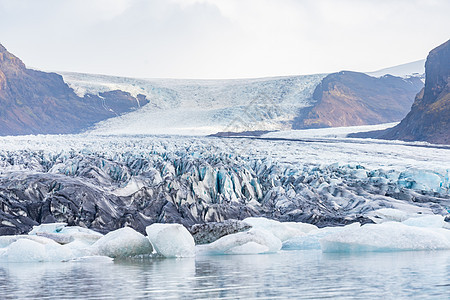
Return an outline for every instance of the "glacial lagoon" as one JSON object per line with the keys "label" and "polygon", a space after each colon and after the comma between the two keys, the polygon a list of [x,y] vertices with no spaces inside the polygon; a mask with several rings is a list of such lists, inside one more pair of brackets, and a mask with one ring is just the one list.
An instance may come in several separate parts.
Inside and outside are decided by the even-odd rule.
{"label": "glacial lagoon", "polygon": [[107,262],[103,261],[44,263],[18,263],[0,264],[0,294],[2,299],[211,299],[217,298],[222,299],[338,299],[342,298],[365,299],[446,299],[450,288],[450,251],[425,251],[379,252],[351,254],[335,253],[325,253],[315,250],[307,251],[281,251],[275,254],[255,255],[238,255],[198,256],[194,258],[165,259],[157,258]]}

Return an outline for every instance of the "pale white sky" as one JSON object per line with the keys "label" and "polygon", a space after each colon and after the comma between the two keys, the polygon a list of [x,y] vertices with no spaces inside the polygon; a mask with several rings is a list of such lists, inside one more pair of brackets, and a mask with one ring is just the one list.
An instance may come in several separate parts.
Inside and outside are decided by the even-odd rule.
{"label": "pale white sky", "polygon": [[38,0],[0,0],[0,43],[23,60],[26,65],[42,69],[153,78],[238,78],[335,72],[340,70],[369,71],[413,61],[425,58],[429,51],[450,38],[450,0]]}

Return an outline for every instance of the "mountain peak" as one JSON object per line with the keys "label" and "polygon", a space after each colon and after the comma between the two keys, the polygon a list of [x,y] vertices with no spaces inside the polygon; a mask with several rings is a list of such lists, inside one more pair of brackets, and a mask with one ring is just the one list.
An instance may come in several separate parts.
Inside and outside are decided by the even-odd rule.
{"label": "mountain peak", "polygon": [[16,72],[17,74],[18,70],[23,70],[26,68],[24,63],[17,57],[8,51],[7,50],[1,43],[0,45],[0,66],[5,74],[10,71]]}

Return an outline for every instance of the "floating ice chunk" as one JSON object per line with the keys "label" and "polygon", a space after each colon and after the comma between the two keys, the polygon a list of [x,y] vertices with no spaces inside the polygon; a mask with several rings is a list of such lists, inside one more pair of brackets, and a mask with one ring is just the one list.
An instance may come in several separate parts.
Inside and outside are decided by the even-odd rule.
{"label": "floating ice chunk", "polygon": [[78,240],[83,242],[87,244],[92,244],[96,242],[98,240],[103,237],[103,234],[97,232],[87,228],[85,228],[78,226],[68,226],[61,229],[58,234],[69,236],[74,240]]}
{"label": "floating ice chunk", "polygon": [[179,224],[164,224],[156,223],[146,227],[146,232],[150,241],[157,253],[165,257],[195,257],[195,243],[193,237],[185,227]]}
{"label": "floating ice chunk", "polygon": [[387,222],[380,224],[368,224],[364,225],[359,228],[349,228],[325,237],[320,240],[321,247],[323,252],[358,252],[381,251],[429,250],[435,250],[450,249],[450,230],[439,228],[423,228],[411,226],[396,222]]}
{"label": "floating ice chunk", "polygon": [[318,228],[316,225],[306,223],[296,222],[283,222],[282,224],[300,231],[304,233],[308,233],[319,229]]}
{"label": "floating ice chunk", "polygon": [[60,232],[63,228],[67,226],[67,223],[61,223],[54,223],[42,224],[37,226],[33,226],[33,229],[27,234],[32,235],[37,235],[37,233],[55,233]]}
{"label": "floating ice chunk", "polygon": [[445,220],[444,222],[445,217],[440,215],[424,215],[426,216],[416,217],[410,218],[402,222],[404,224],[410,226],[422,227],[433,228],[445,228],[447,224],[446,224]]}
{"label": "floating ice chunk", "polygon": [[75,258],[71,260],[70,261],[70,262],[85,263],[111,263],[113,262],[113,258],[106,256],[93,255],[91,256],[84,256]]}
{"label": "floating ice chunk", "polygon": [[27,239],[19,239],[14,242],[7,247],[6,251],[4,251],[0,257],[0,261],[13,262],[38,262],[45,261],[46,255],[45,247],[43,244]]}
{"label": "floating ice chunk", "polygon": [[307,226],[303,227],[302,225],[296,225],[292,222],[287,223],[283,223],[278,221],[265,218],[261,217],[250,217],[243,220],[244,223],[250,224],[253,228],[265,230],[271,233],[276,237],[282,241],[282,242],[287,240],[296,236],[305,236],[304,228],[308,231],[311,227]]}
{"label": "floating ice chunk", "polygon": [[4,248],[7,247],[13,243],[20,239],[25,239],[33,241],[44,245],[47,244],[53,244],[56,242],[51,239],[45,237],[39,236],[20,235],[16,235],[14,236],[0,236],[0,248]]}
{"label": "floating ice chunk", "polygon": [[342,227],[327,227],[311,231],[307,234],[303,236],[297,236],[283,242],[282,249],[285,250],[320,250],[321,248],[320,239],[324,237],[328,236],[334,233],[344,230],[348,228],[359,228],[361,224],[357,223],[353,223]]}
{"label": "floating ice chunk", "polygon": [[401,222],[407,220],[410,216],[411,215],[406,212],[398,209],[390,208],[382,208],[384,209],[379,209],[372,212],[373,218],[376,223],[379,223],[387,221],[394,221]]}
{"label": "floating ice chunk", "polygon": [[67,244],[74,241],[74,237],[73,236],[56,233],[38,232],[37,231],[36,236],[38,236],[50,239],[60,244]]}
{"label": "floating ice chunk", "polygon": [[91,246],[91,252],[99,255],[117,258],[133,256],[145,254],[151,254],[153,250],[152,246],[146,237],[133,229],[128,227],[125,227],[120,229],[110,232],[101,238]]}
{"label": "floating ice chunk", "polygon": [[61,244],[67,244],[75,240],[81,240],[88,244],[92,244],[104,235],[89,229],[77,226],[69,226],[65,223],[50,223],[48,224],[42,224],[37,226],[33,226],[33,228],[28,234],[31,236],[40,236],[48,238],[53,240]]}
{"label": "floating ice chunk", "polygon": [[251,254],[274,253],[280,250],[282,245],[281,241],[271,233],[264,230],[252,228],[248,231],[227,235],[210,244],[202,246],[198,248],[200,253],[210,255],[237,254]]}
{"label": "floating ice chunk", "polygon": [[29,238],[19,238],[11,244],[0,253],[0,261],[13,262],[32,262],[55,261],[66,261],[74,258],[73,254],[70,250],[51,240],[48,240],[48,243],[42,243]]}
{"label": "floating ice chunk", "polygon": [[232,248],[227,251],[228,254],[255,254],[268,253],[270,249],[266,246],[255,242],[248,242],[248,243],[238,246]]}

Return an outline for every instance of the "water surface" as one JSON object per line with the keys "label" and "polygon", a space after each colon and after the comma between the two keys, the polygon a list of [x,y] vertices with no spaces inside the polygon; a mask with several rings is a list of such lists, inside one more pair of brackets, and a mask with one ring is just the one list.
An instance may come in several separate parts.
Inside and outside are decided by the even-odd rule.
{"label": "water surface", "polygon": [[373,253],[357,254],[323,254],[319,251],[285,251],[277,254],[265,255],[206,256],[189,259],[153,259],[104,263],[34,263],[0,264],[0,299],[145,299],[250,299],[254,298],[267,299],[313,299],[324,298],[337,299],[342,298],[365,299],[448,299],[450,288],[450,251],[422,252]]}

